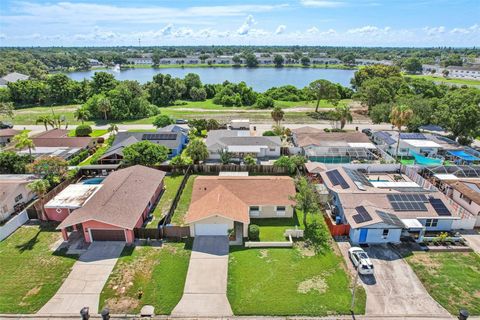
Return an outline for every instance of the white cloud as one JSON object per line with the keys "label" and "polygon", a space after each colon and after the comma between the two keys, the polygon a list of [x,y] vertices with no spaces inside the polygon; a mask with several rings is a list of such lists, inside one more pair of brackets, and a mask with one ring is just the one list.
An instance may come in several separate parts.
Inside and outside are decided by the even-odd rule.
{"label": "white cloud", "polygon": [[0,33],[0,39],[6,39],[7,38],[6,34],[2,33]]}
{"label": "white cloud", "polygon": [[389,32],[392,29],[389,27],[381,28],[374,26],[367,25],[369,26],[365,26],[358,28],[351,29],[347,30],[348,35],[349,34],[368,35],[376,35]]}
{"label": "white cloud", "polygon": [[450,32],[450,33],[455,34],[469,34],[473,33],[480,32],[480,26],[477,24],[475,24],[470,27],[466,28],[453,28]]}
{"label": "white cloud", "polygon": [[430,36],[434,36],[445,33],[445,29],[446,30],[444,26],[441,26],[437,27],[424,27],[423,29],[429,37]]}
{"label": "white cloud", "polygon": [[159,30],[159,34],[164,36],[172,34],[173,24],[169,23],[171,24],[167,24],[166,26]]}
{"label": "white cloud", "polygon": [[279,25],[276,30],[275,33],[277,35],[283,34],[285,32],[286,28],[286,26],[284,25]]}
{"label": "white cloud", "polygon": [[236,32],[240,35],[247,35],[254,24],[256,24],[256,22],[253,17],[252,15],[248,15],[244,22],[239,28]]}
{"label": "white cloud", "polygon": [[307,29],[306,33],[307,31],[307,34],[315,34],[319,33],[319,29],[314,26],[312,27],[308,29]]}
{"label": "white cloud", "polygon": [[304,6],[308,7],[325,8],[332,8],[341,7],[345,5],[345,2],[341,1],[325,0],[300,0],[300,3]]}

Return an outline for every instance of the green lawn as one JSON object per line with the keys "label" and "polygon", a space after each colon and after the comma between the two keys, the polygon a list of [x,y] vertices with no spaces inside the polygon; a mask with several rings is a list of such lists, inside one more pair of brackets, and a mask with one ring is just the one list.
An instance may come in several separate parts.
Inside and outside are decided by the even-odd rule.
{"label": "green lawn", "polygon": [[296,224],[298,227],[300,224],[297,219],[296,215],[292,218],[267,218],[251,219],[251,224],[259,225],[260,233],[260,241],[285,241],[284,233],[286,229],[294,229]]}
{"label": "green lawn", "polygon": [[[111,313],[133,313],[137,314],[143,305],[153,305],[157,314],[170,314],[173,309],[182,297],[189,261],[191,249],[190,243],[166,243],[161,247],[125,247],[110,276],[101,294],[99,307],[100,311],[105,306],[109,307]],[[143,296],[139,298],[138,292],[143,290]]]}
{"label": "green lawn", "polygon": [[[99,137],[104,135],[108,133],[108,130],[104,129],[93,129],[91,134],[88,136],[95,138],[95,137]],[[74,129],[73,129],[69,131],[68,136],[71,137],[76,137]]]}
{"label": "green lawn", "polygon": [[131,129],[127,130],[127,132],[155,132],[158,130],[156,129]]}
{"label": "green lawn", "polygon": [[20,228],[9,237],[0,243],[0,313],[35,313],[55,294],[69,273],[76,260],[76,256],[65,256],[62,252],[54,253],[50,248],[57,240],[61,239],[61,234],[51,228],[41,228],[37,226],[24,227]]}
{"label": "green lawn", "polygon": [[180,225],[184,225],[184,217],[189,207],[192,194],[193,187],[193,183],[197,175],[190,175],[185,186],[181,195],[175,211],[172,217],[171,222],[173,224]]}
{"label": "green lawn", "polygon": [[101,156],[102,155],[110,148],[110,144],[109,144],[105,142],[104,144],[97,149],[93,155],[87,158],[78,165],[81,166],[90,165],[92,160],[94,156],[97,157]]}
{"label": "green lawn", "polygon": [[159,220],[168,213],[168,209],[169,210],[174,199],[178,189],[184,176],[182,175],[175,176],[166,176],[164,180],[165,186],[165,190],[162,195],[158,203],[153,212],[154,218],[148,223],[147,228],[155,228],[157,225]]}
{"label": "green lawn", "polygon": [[442,83],[449,83],[461,85],[480,85],[480,80],[460,79],[446,78],[442,77],[426,75],[407,75],[407,77],[416,78],[421,78],[432,81]]}
{"label": "green lawn", "polygon": [[480,316],[480,256],[475,253],[416,253],[406,258],[406,259],[432,297],[453,315],[457,315],[460,309],[467,309],[471,315]]}
{"label": "green lawn", "polygon": [[[245,249],[238,246],[230,249],[228,288],[228,298],[235,315],[269,315],[284,316],[288,315],[309,316],[325,316],[333,314],[350,314],[349,308],[351,299],[350,280],[346,272],[340,265],[345,262],[331,250],[319,255],[311,255],[302,253],[298,248],[252,249]],[[359,289],[356,301],[355,313],[360,314],[364,313],[366,295],[364,291]]]}

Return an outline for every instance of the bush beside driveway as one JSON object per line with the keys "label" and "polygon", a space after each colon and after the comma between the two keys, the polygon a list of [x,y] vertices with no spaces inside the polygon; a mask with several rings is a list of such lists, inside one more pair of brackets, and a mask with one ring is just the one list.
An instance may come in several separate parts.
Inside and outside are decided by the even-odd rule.
{"label": "bush beside driveway", "polygon": [[54,228],[47,225],[40,226],[24,226],[20,228],[9,237],[0,243],[0,313],[35,313],[55,294],[69,273],[78,256],[66,256],[64,251],[54,253],[52,249],[56,241],[62,238],[61,233],[54,230]]}
{"label": "bush beside driveway", "polygon": [[[154,305],[156,314],[170,314],[173,309],[182,297],[189,261],[192,244],[188,243],[166,243],[161,247],[142,246],[132,247],[125,247],[101,294],[99,307],[101,309],[106,306],[110,308],[111,313],[138,313],[143,305]],[[139,293],[143,293],[140,298]]]}

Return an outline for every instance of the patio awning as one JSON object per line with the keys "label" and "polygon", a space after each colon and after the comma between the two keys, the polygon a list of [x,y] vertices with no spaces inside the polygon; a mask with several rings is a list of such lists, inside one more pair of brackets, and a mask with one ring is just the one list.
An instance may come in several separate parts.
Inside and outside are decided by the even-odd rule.
{"label": "patio awning", "polygon": [[422,229],[423,227],[423,225],[416,219],[401,219],[407,230],[408,229]]}
{"label": "patio awning", "polygon": [[480,160],[480,158],[474,156],[462,150],[450,150],[452,151],[448,151],[448,153],[463,160],[468,161],[476,161]]}

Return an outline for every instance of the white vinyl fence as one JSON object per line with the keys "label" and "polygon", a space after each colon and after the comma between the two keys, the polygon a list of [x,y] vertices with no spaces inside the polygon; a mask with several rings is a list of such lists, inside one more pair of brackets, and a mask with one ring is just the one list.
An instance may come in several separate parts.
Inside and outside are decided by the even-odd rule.
{"label": "white vinyl fence", "polygon": [[18,214],[8,221],[5,225],[1,226],[0,227],[0,241],[2,241],[9,236],[16,230],[26,222],[29,220],[28,215],[26,210],[23,210],[22,212]]}

